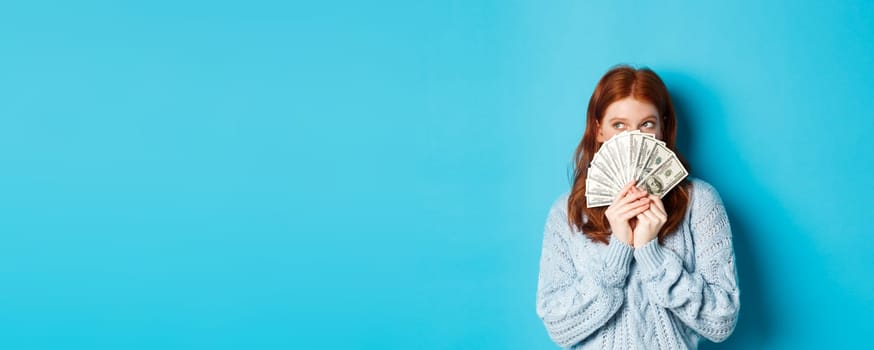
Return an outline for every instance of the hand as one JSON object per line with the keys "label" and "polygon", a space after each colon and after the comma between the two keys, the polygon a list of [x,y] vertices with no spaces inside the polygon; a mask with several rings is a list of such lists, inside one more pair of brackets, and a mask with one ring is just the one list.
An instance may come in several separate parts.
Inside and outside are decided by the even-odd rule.
{"label": "hand", "polygon": [[638,249],[657,237],[659,232],[667,220],[667,214],[662,201],[658,196],[649,194],[645,199],[650,202],[649,208],[636,216],[638,222],[633,231],[633,246]]}
{"label": "hand", "polygon": [[636,182],[632,180],[621,190],[612,203],[606,210],[605,213],[613,233],[617,239],[630,245],[634,243],[633,230],[630,221],[650,208],[650,199],[646,197],[648,193],[633,186]]}

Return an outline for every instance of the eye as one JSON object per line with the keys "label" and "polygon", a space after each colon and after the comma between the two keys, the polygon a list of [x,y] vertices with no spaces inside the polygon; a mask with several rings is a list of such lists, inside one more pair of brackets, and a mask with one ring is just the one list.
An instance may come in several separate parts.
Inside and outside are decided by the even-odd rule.
{"label": "eye", "polygon": [[655,128],[655,123],[652,121],[646,121],[646,122],[642,124],[642,127],[650,129]]}
{"label": "eye", "polygon": [[617,122],[613,124],[613,127],[617,129],[620,129],[624,127],[624,123],[620,122]]}

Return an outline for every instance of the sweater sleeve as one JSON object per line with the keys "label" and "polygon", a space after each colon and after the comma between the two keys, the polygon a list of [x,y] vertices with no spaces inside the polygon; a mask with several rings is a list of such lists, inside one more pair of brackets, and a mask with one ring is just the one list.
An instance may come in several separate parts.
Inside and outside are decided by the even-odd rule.
{"label": "sweater sleeve", "polygon": [[730,225],[720,196],[712,186],[703,182],[696,182],[693,189],[698,195],[691,208],[691,234],[695,251],[695,262],[693,272],[685,269],[680,258],[671,250],[661,247],[655,239],[634,252],[635,259],[639,264],[643,274],[644,288],[651,301],[657,305],[672,311],[675,316],[703,337],[715,342],[722,342],[732,333],[735,327],[740,305]]}
{"label": "sweater sleeve", "polygon": [[536,299],[536,312],[543,322],[550,337],[558,345],[565,348],[578,343],[601,328],[618,310],[624,301],[624,288],[633,252],[633,247],[612,237],[603,259],[594,266],[575,266],[567,240],[571,233],[564,212],[554,206],[549,215],[544,232]]}

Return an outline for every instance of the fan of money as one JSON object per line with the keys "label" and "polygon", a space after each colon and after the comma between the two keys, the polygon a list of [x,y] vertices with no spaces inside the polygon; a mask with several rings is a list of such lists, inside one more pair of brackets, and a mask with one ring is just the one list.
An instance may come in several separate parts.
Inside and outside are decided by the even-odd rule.
{"label": "fan of money", "polygon": [[586,181],[586,193],[587,207],[597,207],[610,205],[621,190],[626,185],[632,180],[636,180],[636,186],[661,198],[689,175],[674,152],[652,134],[636,131],[624,131],[615,135],[605,142],[595,154],[593,160],[589,166]]}

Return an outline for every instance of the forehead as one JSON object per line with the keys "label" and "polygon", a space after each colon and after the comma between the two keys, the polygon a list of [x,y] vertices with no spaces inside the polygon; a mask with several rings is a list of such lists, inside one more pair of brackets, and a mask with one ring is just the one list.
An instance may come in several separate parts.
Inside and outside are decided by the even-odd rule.
{"label": "forehead", "polygon": [[646,101],[636,99],[632,97],[626,97],[610,104],[605,111],[604,118],[609,118],[642,119],[650,117],[658,117],[658,111],[654,105]]}

